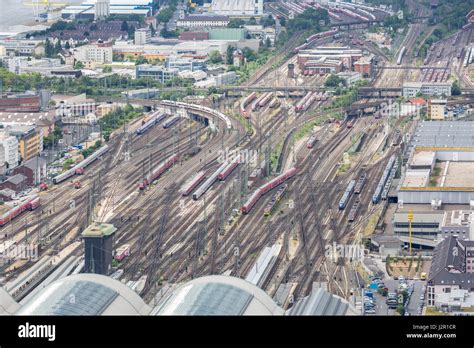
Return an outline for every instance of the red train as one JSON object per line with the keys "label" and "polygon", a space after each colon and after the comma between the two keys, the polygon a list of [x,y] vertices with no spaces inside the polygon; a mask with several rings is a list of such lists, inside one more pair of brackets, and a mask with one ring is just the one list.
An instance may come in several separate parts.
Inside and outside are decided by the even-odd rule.
{"label": "red train", "polygon": [[162,162],[156,167],[153,169],[152,173],[147,176],[139,185],[139,190],[143,190],[155,180],[159,177],[178,160],[178,155],[174,154]]}
{"label": "red train", "polygon": [[230,175],[233,170],[240,164],[239,160],[234,160],[233,162],[226,166],[222,172],[218,174],[217,178],[221,181],[222,181],[226,179],[228,175]]}
{"label": "red train", "polygon": [[40,204],[40,199],[38,196],[34,196],[34,197],[27,200],[12,209],[1,216],[0,217],[0,226],[3,226],[26,210],[33,210],[37,208]]}
{"label": "red train", "polygon": [[204,180],[206,176],[206,172],[204,171],[200,171],[202,172],[197,173],[192,179],[185,183],[181,190],[180,191],[183,196],[187,196]]}
{"label": "red train", "polygon": [[286,172],[273,179],[267,183],[260,187],[250,196],[245,204],[241,208],[242,214],[248,214],[249,212],[255,204],[263,195],[282,183],[295,175],[298,170],[294,167]]}
{"label": "red train", "polygon": [[257,93],[256,92],[252,92],[250,95],[245,98],[244,99],[241,103],[240,108],[240,112],[243,117],[248,118],[248,115],[246,111],[247,106],[257,97]]}

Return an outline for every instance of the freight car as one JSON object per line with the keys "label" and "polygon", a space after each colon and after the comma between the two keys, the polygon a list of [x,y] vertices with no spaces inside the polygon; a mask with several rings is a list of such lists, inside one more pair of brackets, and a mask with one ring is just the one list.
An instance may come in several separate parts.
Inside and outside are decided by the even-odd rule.
{"label": "freight car", "polygon": [[242,214],[248,214],[252,208],[256,203],[263,195],[282,183],[295,175],[298,170],[294,167],[284,173],[278,176],[267,183],[261,186],[255,191],[252,193],[246,202],[241,208]]}
{"label": "freight car", "polygon": [[359,178],[355,186],[354,190],[354,194],[360,194],[365,184],[367,177],[366,173],[363,173]]}
{"label": "freight car", "polygon": [[177,154],[173,154],[154,168],[150,174],[139,184],[139,190],[143,190],[154,181],[157,179],[168,169],[178,160],[178,156]]}
{"label": "freight car", "polygon": [[264,210],[264,215],[266,216],[270,215],[286,191],[287,187],[288,186],[284,184],[277,189],[277,191],[270,201],[266,206]]}
{"label": "freight car", "polygon": [[349,222],[353,222],[354,221],[360,206],[360,201],[358,198],[353,205],[350,211],[349,210],[348,219]]}

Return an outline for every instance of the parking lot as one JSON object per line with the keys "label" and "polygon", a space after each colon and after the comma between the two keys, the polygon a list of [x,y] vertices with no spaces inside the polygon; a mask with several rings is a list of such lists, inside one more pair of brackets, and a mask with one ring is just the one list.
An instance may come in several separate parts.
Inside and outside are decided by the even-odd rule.
{"label": "parking lot", "polygon": [[[406,288],[409,295],[406,305],[406,315],[422,315],[422,310],[421,303],[426,304],[425,293],[422,288],[426,285],[426,281],[418,280],[411,280],[401,281],[387,278],[382,280],[384,287],[388,289],[388,293],[397,293],[400,283],[402,282],[406,283]],[[396,315],[396,309],[391,309],[386,303],[387,298],[378,293],[376,289],[366,289],[372,291],[373,295],[373,300],[365,298],[367,302],[373,302],[373,310],[366,310],[366,315]],[[368,305],[365,309],[372,307],[372,305]],[[423,293],[423,300],[419,299]]]}

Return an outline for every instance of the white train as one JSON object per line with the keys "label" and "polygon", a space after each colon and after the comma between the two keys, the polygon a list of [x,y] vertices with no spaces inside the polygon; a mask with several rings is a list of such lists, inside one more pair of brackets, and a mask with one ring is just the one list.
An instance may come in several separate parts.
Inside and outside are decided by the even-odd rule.
{"label": "white train", "polygon": [[57,184],[63,181],[76,174],[77,169],[82,169],[86,167],[98,158],[107,152],[109,148],[108,145],[105,145],[99,149],[79,163],[70,169],[63,173],[58,175],[57,176],[53,178],[53,184]]}

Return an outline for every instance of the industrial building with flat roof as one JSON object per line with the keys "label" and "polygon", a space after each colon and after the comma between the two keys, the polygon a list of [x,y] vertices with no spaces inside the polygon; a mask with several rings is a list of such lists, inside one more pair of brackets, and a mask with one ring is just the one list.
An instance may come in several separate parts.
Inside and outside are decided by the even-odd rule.
{"label": "industrial building with flat roof", "polygon": [[[109,14],[126,15],[137,14],[135,15],[147,16],[152,13],[153,4],[153,0],[110,0],[109,9]],[[61,13],[62,19],[68,19],[73,17],[80,20],[82,18],[87,19],[91,18],[95,19],[98,15],[96,13],[97,0],[88,0],[79,5],[72,5],[64,8]]]}
{"label": "industrial building with flat roof", "polygon": [[213,0],[208,11],[220,15],[236,17],[258,17],[263,15],[263,0]]}
{"label": "industrial building with flat roof", "polygon": [[402,95],[405,97],[415,97],[419,93],[424,95],[435,96],[451,96],[451,89],[452,83],[434,82],[405,82],[402,87]]}

